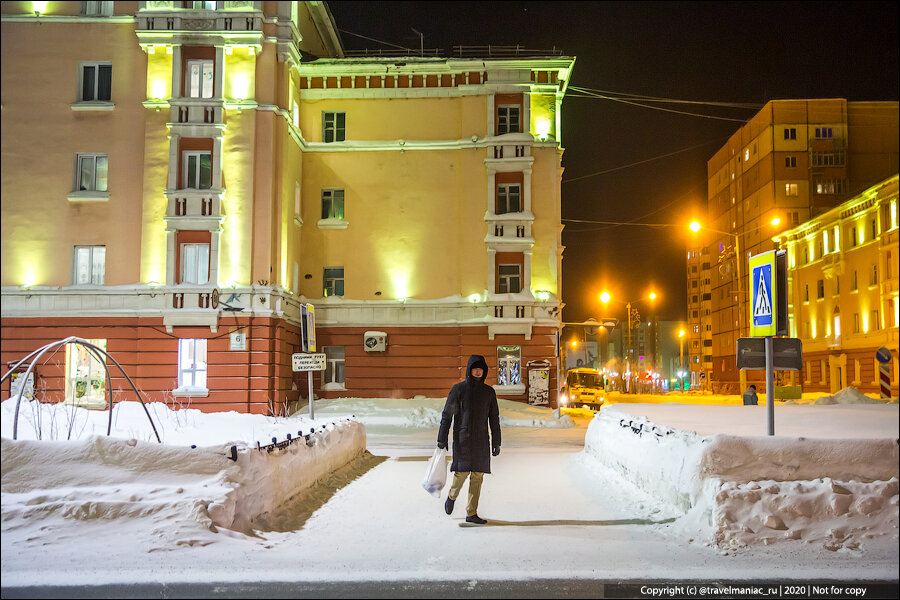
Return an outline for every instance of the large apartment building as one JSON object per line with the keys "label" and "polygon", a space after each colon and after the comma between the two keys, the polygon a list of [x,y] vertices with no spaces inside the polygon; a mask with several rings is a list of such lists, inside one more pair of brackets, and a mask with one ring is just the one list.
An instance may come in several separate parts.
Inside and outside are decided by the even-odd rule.
{"label": "large apartment building", "polygon": [[834,208],[774,237],[778,246],[787,251],[789,308],[791,319],[791,336],[799,338],[803,345],[804,368],[795,379],[808,391],[836,392],[850,385],[868,393],[880,393],[879,364],[875,353],[884,346],[892,355],[890,366],[892,397],[898,394],[898,323],[900,319],[900,267],[898,263],[898,178],[896,174]]}
{"label": "large apartment building", "polygon": [[747,372],[735,368],[735,345],[738,338],[748,336],[747,275],[748,256],[774,249],[773,235],[818,216],[898,171],[898,102],[858,102],[841,99],[772,100],[732,136],[708,162],[708,194],[704,228],[688,250],[687,271],[690,338],[690,363],[694,382],[718,391],[737,392],[745,387]]}
{"label": "large apartment building", "polygon": [[[560,210],[561,145],[560,108],[574,60],[557,54],[529,56],[464,55],[458,58],[347,58],[325,2],[115,2],[2,2],[2,362],[9,364],[45,343],[72,335],[94,341],[114,356],[151,399],[174,399],[201,409],[279,413],[306,393],[305,376],[291,372],[291,354],[300,351],[305,306],[315,306],[317,350],[326,354],[327,368],[314,379],[317,397],[441,396],[462,377],[469,353],[485,354],[500,396],[525,401],[528,363],[535,361],[550,372],[551,403],[555,401],[562,256]],[[70,402],[103,404],[124,382],[83,348],[71,346],[36,371],[35,390]]]}

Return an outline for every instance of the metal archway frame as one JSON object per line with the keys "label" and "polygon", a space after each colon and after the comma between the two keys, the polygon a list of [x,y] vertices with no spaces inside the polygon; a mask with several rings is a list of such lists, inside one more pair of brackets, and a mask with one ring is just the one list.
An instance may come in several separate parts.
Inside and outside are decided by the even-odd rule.
{"label": "metal archway frame", "polygon": [[[160,437],[144,400],[134,383],[121,366],[108,352],[86,340],[75,336],[71,336],[61,340],[50,343],[32,352],[18,362],[0,378],[0,385],[21,365],[33,357],[24,375],[26,382],[28,377],[33,371],[35,365],[40,357],[48,351],[69,344],[78,344],[85,347],[99,360],[103,363],[106,372],[107,380],[111,382],[111,377],[105,360],[101,356],[109,358],[116,366],[129,383],[142,405],[158,442],[162,443]],[[13,431],[13,440],[17,439],[17,429],[20,404],[24,390],[23,385],[17,397]],[[112,415],[114,404],[113,396],[110,389],[109,412],[109,417],[107,435],[111,435]]]}

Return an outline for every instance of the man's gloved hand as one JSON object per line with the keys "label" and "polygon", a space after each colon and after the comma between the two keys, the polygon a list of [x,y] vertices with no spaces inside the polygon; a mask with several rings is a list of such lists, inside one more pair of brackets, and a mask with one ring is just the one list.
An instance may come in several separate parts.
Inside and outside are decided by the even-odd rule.
{"label": "man's gloved hand", "polygon": [[492,448],[492,456],[498,456],[500,453],[500,446],[496,446]]}
{"label": "man's gloved hand", "polygon": [[447,444],[445,443],[438,442],[437,444],[437,448],[446,450],[447,448]]}

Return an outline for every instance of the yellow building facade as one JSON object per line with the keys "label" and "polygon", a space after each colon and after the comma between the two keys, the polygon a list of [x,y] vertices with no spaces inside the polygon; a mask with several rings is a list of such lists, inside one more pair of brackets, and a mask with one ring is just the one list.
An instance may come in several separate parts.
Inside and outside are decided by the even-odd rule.
{"label": "yellow building facade", "polygon": [[[317,2],[2,2],[2,236],[2,358],[8,364],[44,343],[73,334],[104,345],[149,394],[178,399],[205,410],[280,412],[306,390],[305,379],[290,371],[290,354],[301,351],[303,308],[315,306],[319,351],[326,352],[328,369],[315,377],[317,396],[442,395],[461,375],[469,353],[485,354],[502,395],[525,400],[528,361],[540,361],[555,379],[562,254],[559,186],[561,174],[560,108],[574,60],[563,56],[369,59],[346,57],[327,5]],[[103,366],[71,348],[63,359],[38,369],[36,386],[73,402],[93,393],[98,402],[120,384],[102,377]]]}
{"label": "yellow building facade", "polygon": [[[897,172],[900,155],[897,132],[900,120],[897,102],[850,101],[842,99],[771,100],[739,130],[708,160],[708,183],[706,211],[700,218],[704,226],[688,250],[688,314],[691,324],[691,369],[694,383],[714,390],[736,393],[746,388],[748,373],[751,379],[759,375],[736,369],[735,348],[736,340],[749,334],[748,292],[745,280],[748,256],[774,249],[772,236],[818,216]],[[691,264],[691,255],[707,254],[698,264]]]}
{"label": "yellow building facade", "polygon": [[805,391],[825,391],[833,393],[849,386],[871,393],[879,393],[879,364],[875,356],[877,350],[885,346],[892,354],[890,365],[893,397],[898,393],[898,323],[900,319],[900,277],[898,265],[898,176],[894,175],[834,208],[773,238],[776,244],[787,251],[789,278],[789,311],[791,318],[791,336],[799,338],[803,343],[804,368],[795,378]]}

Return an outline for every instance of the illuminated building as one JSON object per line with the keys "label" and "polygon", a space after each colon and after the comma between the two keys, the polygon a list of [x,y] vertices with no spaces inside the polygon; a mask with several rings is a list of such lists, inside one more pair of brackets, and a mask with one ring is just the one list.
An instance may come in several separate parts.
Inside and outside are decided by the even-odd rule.
{"label": "illuminated building", "polygon": [[[72,335],[102,342],[154,401],[166,398],[201,409],[280,413],[306,391],[305,375],[291,373],[290,354],[300,351],[301,305],[316,305],[318,350],[326,352],[328,369],[314,380],[317,397],[443,396],[461,378],[469,353],[485,354],[491,380],[508,379],[500,395],[524,401],[528,360],[551,362],[551,399],[555,402],[556,340],[561,305],[560,108],[574,60],[554,54],[533,57],[466,54],[458,58],[371,58],[346,56],[327,5],[320,2],[218,2],[3,2],[2,359],[6,364],[44,343]],[[102,366],[70,349],[65,359],[38,368],[39,385],[50,394],[84,403],[107,388]],[[364,344],[370,331],[385,333],[385,349]]]}
{"label": "illuminated building", "polygon": [[[748,374],[754,380],[762,377],[761,373],[737,370],[735,362],[736,340],[749,335],[747,257],[774,249],[773,235],[814,218],[898,171],[898,102],[851,102],[843,99],[771,100],[729,139],[708,162],[707,212],[704,222],[707,232],[688,248],[688,315],[690,326],[690,365],[693,380],[715,391],[737,393],[746,388]],[[736,241],[740,252],[740,268],[734,258]],[[781,219],[777,227],[769,225],[775,216]]]}
{"label": "illuminated building", "polygon": [[789,312],[791,316],[791,336],[801,339],[803,346],[804,369],[794,379],[807,391],[824,391],[833,393],[849,386],[871,393],[878,393],[878,362],[874,355],[879,348],[886,347],[891,351],[892,395],[898,395],[898,317],[900,282],[898,260],[898,176],[894,175],[834,208],[800,225],[775,236],[776,245],[787,251],[789,279]]}

